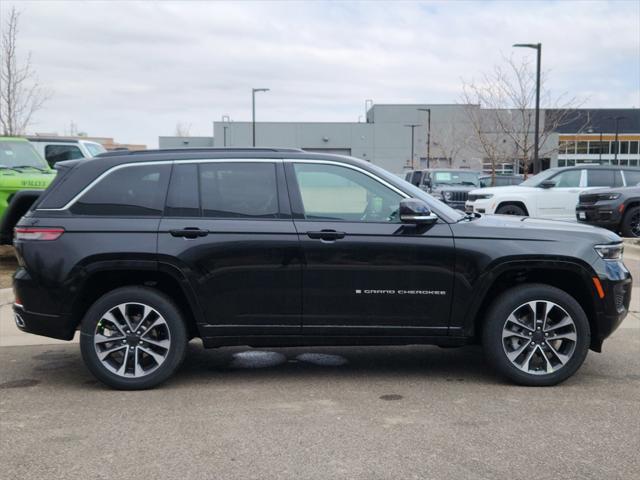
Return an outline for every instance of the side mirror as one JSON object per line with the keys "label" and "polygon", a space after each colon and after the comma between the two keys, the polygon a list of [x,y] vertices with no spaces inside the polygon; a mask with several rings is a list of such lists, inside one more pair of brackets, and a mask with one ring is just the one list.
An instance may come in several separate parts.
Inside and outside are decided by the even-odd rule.
{"label": "side mirror", "polygon": [[552,188],[556,186],[556,182],[552,180],[545,180],[539,184],[539,187],[546,189]]}
{"label": "side mirror", "polygon": [[399,215],[401,222],[419,225],[430,225],[435,223],[439,219],[436,215],[432,213],[428,205],[423,200],[412,198],[411,198],[401,200],[399,207]]}

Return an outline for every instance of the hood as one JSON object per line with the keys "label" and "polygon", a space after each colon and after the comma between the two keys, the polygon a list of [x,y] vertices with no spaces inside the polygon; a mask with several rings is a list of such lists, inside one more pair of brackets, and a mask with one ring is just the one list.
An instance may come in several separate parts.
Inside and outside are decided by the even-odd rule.
{"label": "hood", "polygon": [[495,195],[504,194],[520,194],[532,192],[536,192],[540,191],[540,187],[531,187],[514,185],[512,186],[506,186],[490,187],[478,189],[475,189],[470,192],[472,194],[491,194]]}
{"label": "hood", "polygon": [[621,242],[622,240],[619,236],[608,230],[582,223],[568,221],[552,220],[506,215],[481,215],[480,217],[467,222],[468,226],[474,228],[479,236],[506,239],[508,238],[539,241],[558,241],[575,242],[582,239],[594,244],[604,244]]}
{"label": "hood", "polygon": [[14,191],[28,189],[45,189],[51,183],[54,178],[56,173],[55,171],[41,172],[26,170],[22,171],[6,170],[0,170],[0,191]]}

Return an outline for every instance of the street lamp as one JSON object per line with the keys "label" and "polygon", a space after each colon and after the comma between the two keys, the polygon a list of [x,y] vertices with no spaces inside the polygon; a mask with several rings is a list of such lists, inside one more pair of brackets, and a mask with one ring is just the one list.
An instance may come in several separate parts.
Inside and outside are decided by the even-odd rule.
{"label": "street lamp", "polygon": [[254,148],[256,145],[256,133],[255,112],[255,96],[256,92],[266,92],[270,90],[271,89],[265,88],[252,88],[252,144]]}
{"label": "street lamp", "polygon": [[429,108],[418,108],[418,111],[424,111],[428,113],[427,128],[427,168],[430,168],[430,144],[431,122],[431,109]]}
{"label": "street lamp", "polygon": [[414,167],[414,136],[415,128],[421,126],[420,124],[407,124],[409,125],[405,125],[405,127],[411,128],[411,168],[413,171]]}
{"label": "street lamp", "polygon": [[626,119],[628,117],[622,116],[618,116],[614,117],[607,117],[608,120],[615,120],[615,138],[614,143],[615,147],[614,158],[614,163],[617,164],[618,155],[619,149],[619,144],[618,140],[619,134],[619,122],[622,120]]}
{"label": "street lamp", "polygon": [[537,43],[535,44],[514,44],[513,47],[531,48],[537,50],[537,59],[536,82],[536,94],[535,117],[535,128],[534,151],[534,173],[538,173],[540,171],[539,152],[539,120],[540,100],[541,52],[541,43]]}

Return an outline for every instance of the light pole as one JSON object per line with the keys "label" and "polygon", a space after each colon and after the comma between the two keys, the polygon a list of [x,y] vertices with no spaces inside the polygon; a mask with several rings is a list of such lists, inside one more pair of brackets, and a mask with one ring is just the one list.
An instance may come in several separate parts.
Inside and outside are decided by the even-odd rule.
{"label": "light pole", "polygon": [[617,164],[618,155],[619,149],[618,136],[619,138],[619,122],[622,120],[626,119],[628,117],[622,116],[617,116],[615,117],[607,117],[608,120],[615,120],[615,134],[614,147],[615,145],[614,160],[615,164]]}
{"label": "light pole", "polygon": [[411,168],[413,171],[414,167],[414,136],[415,128],[421,126],[420,124],[407,124],[409,125],[405,125],[405,127],[411,128]]}
{"label": "light pole", "polygon": [[431,122],[431,109],[429,108],[418,108],[419,111],[423,111],[427,112],[428,116],[427,125],[427,168],[430,168],[430,144]]}
{"label": "light pole", "polygon": [[534,173],[538,173],[540,171],[539,152],[539,121],[540,99],[540,95],[541,61],[541,43],[534,44],[514,44],[513,47],[519,47],[537,49],[536,89],[535,122],[534,154]]}
{"label": "light pole", "polygon": [[256,92],[266,92],[270,90],[271,89],[265,88],[252,88],[252,144],[254,148],[256,145],[256,133],[255,112],[255,96]]}

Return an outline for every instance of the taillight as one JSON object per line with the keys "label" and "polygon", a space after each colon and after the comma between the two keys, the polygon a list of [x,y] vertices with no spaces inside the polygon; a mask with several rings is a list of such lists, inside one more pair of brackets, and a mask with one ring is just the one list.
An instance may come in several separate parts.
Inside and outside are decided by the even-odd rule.
{"label": "taillight", "polygon": [[14,230],[14,240],[33,240],[50,241],[58,239],[64,232],[64,229],[60,227],[16,227]]}

